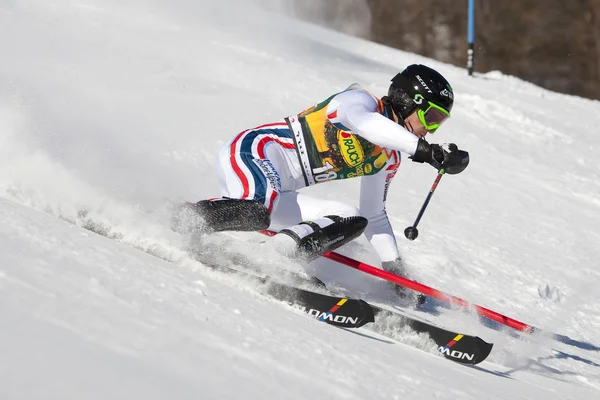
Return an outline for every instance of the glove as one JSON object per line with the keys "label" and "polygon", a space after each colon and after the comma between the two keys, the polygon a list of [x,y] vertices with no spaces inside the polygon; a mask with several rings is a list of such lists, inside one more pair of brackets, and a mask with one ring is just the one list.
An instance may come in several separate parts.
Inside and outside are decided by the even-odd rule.
{"label": "glove", "polygon": [[431,144],[420,138],[418,144],[415,154],[411,157],[413,161],[422,163],[427,162],[439,171],[443,168],[449,174],[457,174],[463,171],[469,164],[469,156],[468,152],[461,150],[453,143],[440,145],[436,144]]}

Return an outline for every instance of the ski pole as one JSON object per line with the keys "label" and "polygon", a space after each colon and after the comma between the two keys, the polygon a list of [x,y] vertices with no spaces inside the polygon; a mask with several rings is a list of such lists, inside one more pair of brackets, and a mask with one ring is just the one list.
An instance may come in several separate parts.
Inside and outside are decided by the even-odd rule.
{"label": "ski pole", "polygon": [[418,231],[417,227],[431,199],[433,194],[437,187],[440,181],[442,176],[445,172],[444,167],[438,171],[438,174],[426,198],[413,225],[408,227],[404,231],[405,237],[410,240],[415,240],[418,236]]}
{"label": "ski pole", "polygon": [[456,305],[469,310],[473,310],[478,314],[491,320],[525,333],[532,333],[540,330],[532,326],[492,310],[476,304],[471,303],[458,297],[445,293],[441,291],[393,273],[372,266],[335,252],[330,252],[323,255],[324,257],[358,270],[424,294],[437,299],[446,303]]}

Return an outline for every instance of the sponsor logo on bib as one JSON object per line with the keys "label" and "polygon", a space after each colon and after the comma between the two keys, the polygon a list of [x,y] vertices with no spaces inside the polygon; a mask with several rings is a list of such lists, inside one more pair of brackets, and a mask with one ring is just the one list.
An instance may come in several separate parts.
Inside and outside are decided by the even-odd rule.
{"label": "sponsor logo on bib", "polygon": [[338,135],[338,142],[340,147],[340,151],[344,160],[347,165],[354,167],[363,163],[364,159],[364,153],[362,147],[356,137],[348,132],[340,131]]}

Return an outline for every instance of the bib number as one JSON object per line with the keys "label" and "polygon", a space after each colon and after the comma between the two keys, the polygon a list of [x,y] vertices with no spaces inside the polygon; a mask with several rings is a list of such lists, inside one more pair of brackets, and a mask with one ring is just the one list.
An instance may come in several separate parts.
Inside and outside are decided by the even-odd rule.
{"label": "bib number", "polygon": [[338,174],[334,171],[329,171],[335,168],[328,162],[326,162],[325,166],[313,169],[313,175],[315,181],[320,183],[336,179]]}

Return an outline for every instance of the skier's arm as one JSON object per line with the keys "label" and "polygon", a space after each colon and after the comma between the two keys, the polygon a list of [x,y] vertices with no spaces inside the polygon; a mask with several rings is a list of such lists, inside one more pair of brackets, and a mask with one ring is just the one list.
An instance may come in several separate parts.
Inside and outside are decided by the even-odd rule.
{"label": "skier's arm", "polygon": [[360,202],[359,208],[361,213],[369,222],[365,231],[365,235],[379,255],[382,262],[393,261],[399,257],[395,236],[385,210],[385,199],[389,185],[395,173],[398,164],[395,164],[395,168],[389,170],[383,169],[379,174],[361,177]]}
{"label": "skier's arm", "polygon": [[410,155],[414,155],[419,141],[417,137],[396,123],[379,113],[377,100],[367,92],[363,90],[348,90],[335,96],[328,105],[327,114],[332,123],[343,130],[349,131],[364,138],[370,142],[385,148],[401,151]]}
{"label": "skier's arm", "polygon": [[458,173],[465,169],[468,162],[468,153],[460,150],[452,143],[447,149],[437,144],[430,144],[378,112],[378,101],[366,91],[361,89],[354,89],[345,91],[335,96],[328,105],[327,114],[331,122],[338,128],[354,133],[375,144],[388,149],[398,150],[411,156],[412,160],[418,162],[425,162],[437,169],[451,167],[447,172],[452,173]]}

